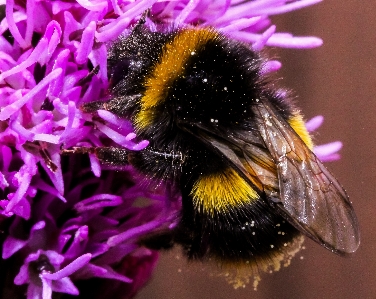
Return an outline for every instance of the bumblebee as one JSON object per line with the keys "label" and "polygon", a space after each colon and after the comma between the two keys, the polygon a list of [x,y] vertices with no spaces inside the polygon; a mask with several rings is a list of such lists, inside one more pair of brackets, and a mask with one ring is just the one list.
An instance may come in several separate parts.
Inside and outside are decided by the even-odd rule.
{"label": "bumblebee", "polygon": [[74,152],[92,152],[104,163],[114,165],[131,165],[150,180],[165,183],[180,192],[182,199],[182,207],[178,226],[171,232],[173,242],[182,245],[188,257],[194,259],[212,259],[231,264],[249,263],[258,266],[266,262],[272,264],[292,248],[302,234],[310,238],[322,246],[340,255],[355,252],[359,245],[359,234],[356,216],[345,190],[314,154],[312,141],[305,127],[302,116],[285,91],[279,88],[262,73],[266,60],[243,43],[233,40],[212,28],[174,28],[164,32],[153,32],[140,22],[127,37],[120,38],[109,50],[108,63],[112,96],[109,101],[87,103],[82,108],[83,112],[94,113],[100,109],[108,110],[119,117],[131,120],[138,136],[151,142],[148,147],[140,151],[111,147],[75,148]]}

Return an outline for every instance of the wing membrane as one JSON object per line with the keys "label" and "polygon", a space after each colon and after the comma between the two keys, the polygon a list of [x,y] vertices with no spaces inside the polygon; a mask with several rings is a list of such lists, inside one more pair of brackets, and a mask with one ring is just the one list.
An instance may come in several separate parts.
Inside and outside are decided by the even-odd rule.
{"label": "wing membrane", "polygon": [[308,148],[287,122],[266,103],[262,103],[253,109],[259,118],[259,129],[265,144],[276,164],[279,182],[280,202],[277,206],[291,223],[311,238],[329,249],[339,253],[352,253],[359,247],[359,234],[357,220],[353,209],[345,191],[334,177],[314,154]]}

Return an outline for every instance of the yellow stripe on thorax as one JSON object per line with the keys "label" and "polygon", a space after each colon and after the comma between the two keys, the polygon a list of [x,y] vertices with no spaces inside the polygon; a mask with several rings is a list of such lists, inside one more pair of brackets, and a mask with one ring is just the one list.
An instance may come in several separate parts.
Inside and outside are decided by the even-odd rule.
{"label": "yellow stripe on thorax", "polygon": [[163,50],[159,61],[151,73],[147,78],[145,83],[146,91],[140,102],[141,106],[140,112],[135,116],[135,124],[138,129],[142,129],[153,123],[154,113],[154,107],[164,101],[168,93],[168,89],[176,78],[183,76],[187,62],[195,53],[199,46],[207,42],[206,41],[218,38],[219,34],[210,29],[185,29],[180,31],[175,38],[166,44]]}
{"label": "yellow stripe on thorax", "polygon": [[288,122],[290,125],[299,136],[304,142],[311,151],[313,148],[313,142],[310,135],[307,130],[302,116],[298,113],[297,113],[289,119]]}
{"label": "yellow stripe on thorax", "polygon": [[195,207],[206,214],[213,215],[215,211],[220,212],[225,212],[230,210],[231,208],[244,206],[259,198],[257,193],[233,168],[229,168],[224,171],[219,173],[200,176],[194,185],[191,194]]}

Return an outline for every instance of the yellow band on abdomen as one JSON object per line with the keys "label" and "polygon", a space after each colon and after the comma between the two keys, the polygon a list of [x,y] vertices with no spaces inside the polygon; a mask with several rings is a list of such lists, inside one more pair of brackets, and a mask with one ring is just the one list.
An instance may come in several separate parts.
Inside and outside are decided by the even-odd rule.
{"label": "yellow band on abdomen", "polygon": [[191,194],[194,204],[198,210],[210,215],[213,215],[215,211],[220,212],[225,212],[234,207],[241,207],[258,199],[260,197],[255,190],[232,168],[227,168],[226,170],[218,173],[200,176],[192,188]]}

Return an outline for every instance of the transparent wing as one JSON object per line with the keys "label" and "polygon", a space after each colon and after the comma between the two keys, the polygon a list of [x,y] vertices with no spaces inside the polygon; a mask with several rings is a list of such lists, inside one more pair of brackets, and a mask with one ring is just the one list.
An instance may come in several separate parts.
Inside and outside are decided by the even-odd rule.
{"label": "transparent wing", "polygon": [[188,131],[210,146],[225,157],[230,165],[240,173],[259,194],[265,193],[270,200],[271,205],[275,207],[285,219],[310,238],[326,248],[338,254],[352,253],[358,248],[360,240],[357,219],[346,192],[339,183],[289,125],[267,102],[263,102],[253,108],[258,128],[252,131],[223,132],[197,125],[194,134],[189,128]]}
{"label": "transparent wing", "polygon": [[[308,236],[325,247],[337,253],[352,253],[359,247],[359,233],[357,219],[346,192],[334,177],[314,154],[308,148],[287,122],[266,103],[261,103],[253,108],[258,120],[258,128],[267,149],[275,162],[279,184],[279,196],[280,202],[276,201],[276,206],[287,219],[291,223]],[[245,151],[246,156],[255,154]]]}

